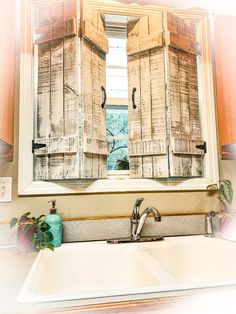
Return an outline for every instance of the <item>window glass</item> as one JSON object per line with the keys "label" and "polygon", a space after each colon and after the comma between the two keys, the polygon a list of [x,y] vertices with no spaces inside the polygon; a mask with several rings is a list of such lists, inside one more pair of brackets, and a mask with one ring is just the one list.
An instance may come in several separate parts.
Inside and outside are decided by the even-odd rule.
{"label": "window glass", "polygon": [[107,70],[106,79],[107,93],[108,97],[115,98],[128,98],[128,92],[127,88],[128,84],[127,69],[125,68],[109,68],[108,66]]}
{"label": "window glass", "polygon": [[110,154],[108,160],[108,170],[125,170],[129,169],[128,156],[128,106],[115,106],[109,105],[111,106],[107,106],[106,115],[106,120],[107,136],[109,140],[110,146]]}
{"label": "window glass", "polygon": [[112,37],[108,37],[109,51],[109,52],[106,57],[107,67],[111,66],[127,67],[127,63],[126,46],[126,38]]}

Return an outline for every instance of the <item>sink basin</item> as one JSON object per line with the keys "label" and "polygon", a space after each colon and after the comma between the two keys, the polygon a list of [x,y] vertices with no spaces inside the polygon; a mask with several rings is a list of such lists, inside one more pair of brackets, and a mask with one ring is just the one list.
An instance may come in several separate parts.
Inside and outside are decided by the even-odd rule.
{"label": "sink basin", "polygon": [[195,236],[196,237],[191,236],[189,237],[183,237],[165,238],[165,243],[159,243],[158,247],[152,248],[149,251],[166,269],[170,274],[176,278],[179,283],[193,283],[194,286],[199,286],[199,283],[209,286],[221,284],[225,284],[236,283],[236,244],[232,242],[217,238],[210,238]]}
{"label": "sink basin", "polygon": [[150,267],[152,265],[151,256],[147,256],[141,247],[133,246],[113,246],[103,242],[88,242],[86,243],[78,243],[64,244],[53,252],[46,250],[40,252],[31,270],[19,296],[18,301],[22,303],[55,301],[119,295],[141,292],[145,292],[152,291],[154,287],[168,281]]}
{"label": "sink basin", "polygon": [[164,241],[135,243],[128,243],[121,245],[111,245],[104,242],[88,242],[64,244],[53,252],[46,250],[40,251],[27,277],[18,297],[18,301],[22,303],[44,302],[118,296],[124,296],[137,294],[167,292],[176,293],[184,290],[229,285],[236,285],[236,244],[225,240],[200,236],[189,236],[187,237],[166,237]]}

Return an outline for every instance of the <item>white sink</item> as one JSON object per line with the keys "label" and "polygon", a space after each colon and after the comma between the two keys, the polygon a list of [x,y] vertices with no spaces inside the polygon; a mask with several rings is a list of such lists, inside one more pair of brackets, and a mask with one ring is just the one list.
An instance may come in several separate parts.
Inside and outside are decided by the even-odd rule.
{"label": "white sink", "polygon": [[203,236],[190,236],[188,237],[171,237],[159,242],[120,244],[108,244],[104,242],[93,242],[64,244],[53,252],[46,250],[40,251],[27,277],[18,297],[18,301],[22,303],[44,302],[92,298],[170,291],[236,284],[236,243],[218,239],[210,239]]}
{"label": "white sink", "polygon": [[217,238],[209,238],[198,236],[191,236],[189,237],[180,237],[166,238],[164,243],[159,243],[158,247],[154,247],[148,250],[166,269],[170,274],[176,278],[179,283],[185,283],[183,284],[191,283],[195,286],[199,286],[200,283],[205,286],[220,285],[225,284],[236,283],[236,244],[232,242]]}
{"label": "white sink", "polygon": [[[156,272],[157,268],[149,267],[153,264],[152,257],[145,253],[142,248],[142,243],[140,246],[136,244],[128,245],[112,245],[105,242],[89,242],[83,243],[64,244],[53,252],[46,250],[40,252],[26,280],[17,300],[22,303],[55,301],[119,295],[141,292],[146,292],[153,291],[155,286],[168,282],[168,276],[162,276],[162,270]],[[158,266],[156,262],[154,259],[155,266]]]}

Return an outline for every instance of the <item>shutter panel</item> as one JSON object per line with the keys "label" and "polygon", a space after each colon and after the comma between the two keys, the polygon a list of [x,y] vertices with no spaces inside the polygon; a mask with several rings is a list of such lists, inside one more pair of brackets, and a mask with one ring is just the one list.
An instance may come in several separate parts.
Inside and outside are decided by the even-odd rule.
{"label": "shutter panel", "polygon": [[78,82],[79,73],[77,67],[79,40],[71,30],[71,19],[76,25],[76,11],[77,9],[76,0],[65,0],[64,2],[44,8],[39,8],[39,28],[37,34],[42,34],[42,28],[49,28],[50,36],[46,38],[43,36],[37,41],[38,45],[38,89],[36,135],[35,142],[46,144],[46,147],[35,150],[35,180],[48,180],[74,178],[80,178],[79,137],[79,108],[78,97],[79,93]]}
{"label": "shutter panel", "polygon": [[128,23],[127,38],[128,71],[129,107],[129,148],[130,170],[130,176],[134,178],[157,178],[168,177],[168,161],[166,137],[166,111],[165,88],[165,75],[164,54],[162,24],[162,13],[151,16],[145,16],[136,21]]}
{"label": "shutter panel", "polygon": [[168,97],[168,117],[169,141],[170,177],[189,177],[202,176],[202,163],[204,152],[195,146],[202,144],[199,114],[198,95],[197,55],[200,53],[198,44],[196,40],[195,24],[188,24],[181,18],[167,12],[165,16],[166,40],[167,50],[167,75]]}
{"label": "shutter panel", "polygon": [[82,157],[83,161],[82,176],[84,178],[107,178],[107,157],[109,154],[109,143],[106,137],[106,109],[102,105],[105,96],[106,78],[106,54],[108,50],[108,42],[105,36],[105,28],[100,14],[95,11],[87,13],[89,6],[85,6],[87,11],[84,14],[84,19],[81,31],[82,35],[81,44],[81,58],[82,78],[81,82],[82,98],[82,105],[81,109],[83,114],[83,152]]}

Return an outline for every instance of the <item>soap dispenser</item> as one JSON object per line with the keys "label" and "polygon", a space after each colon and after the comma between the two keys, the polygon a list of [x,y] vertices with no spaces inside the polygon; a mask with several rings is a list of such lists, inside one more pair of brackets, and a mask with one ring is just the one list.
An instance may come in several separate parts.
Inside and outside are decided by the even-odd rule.
{"label": "soap dispenser", "polygon": [[62,221],[60,215],[59,216],[56,212],[56,200],[51,200],[47,202],[50,203],[52,203],[52,206],[50,210],[50,214],[47,215],[45,221],[50,227],[49,231],[51,232],[53,236],[53,240],[50,242],[55,246],[53,247],[58,247],[61,245],[62,239]]}

